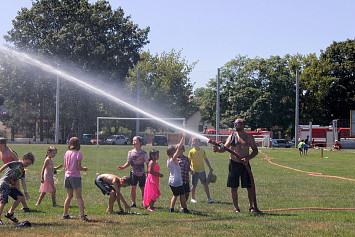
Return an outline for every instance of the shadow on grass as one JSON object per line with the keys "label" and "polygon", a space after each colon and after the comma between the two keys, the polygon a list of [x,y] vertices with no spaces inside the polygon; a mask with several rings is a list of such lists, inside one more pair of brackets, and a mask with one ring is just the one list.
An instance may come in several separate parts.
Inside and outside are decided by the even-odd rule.
{"label": "shadow on grass", "polygon": [[28,213],[46,213],[46,212],[34,209],[28,209],[30,210],[22,211],[24,210],[19,210],[18,214],[19,212]]}

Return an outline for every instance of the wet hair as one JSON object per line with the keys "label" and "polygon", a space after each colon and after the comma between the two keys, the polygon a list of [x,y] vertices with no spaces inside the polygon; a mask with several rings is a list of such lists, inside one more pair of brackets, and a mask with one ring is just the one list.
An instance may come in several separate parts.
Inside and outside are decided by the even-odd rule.
{"label": "wet hair", "polygon": [[4,137],[0,137],[0,144],[5,144],[6,147],[6,143],[7,143],[5,138]]}
{"label": "wet hair", "polygon": [[25,154],[24,153],[23,160],[27,160],[31,161],[32,165],[33,163],[34,165],[35,157],[31,152],[29,152]]}
{"label": "wet hair", "polygon": [[46,156],[50,155],[48,154],[51,153],[54,149],[57,153],[57,148],[53,147],[55,146],[51,146],[49,147],[48,147]]}
{"label": "wet hair", "polygon": [[143,138],[140,136],[136,136],[132,138],[137,138],[138,142],[142,145],[143,145]]}
{"label": "wet hair", "polygon": [[159,154],[159,151],[154,149],[152,149],[149,153],[149,160],[152,160],[153,158],[153,156],[156,156],[154,155]]}
{"label": "wet hair", "polygon": [[131,177],[127,176],[123,176],[122,178],[123,182],[124,183],[128,185],[131,185]]}
{"label": "wet hair", "polygon": [[69,140],[68,149],[70,150],[74,149],[78,151],[80,150],[80,141],[78,137],[73,137]]}
{"label": "wet hair", "polygon": [[170,158],[171,157],[175,154],[176,150],[176,148],[174,146],[170,145],[167,150],[167,154]]}
{"label": "wet hair", "polygon": [[201,140],[199,138],[195,137],[193,137],[192,140],[195,141],[201,142]]}

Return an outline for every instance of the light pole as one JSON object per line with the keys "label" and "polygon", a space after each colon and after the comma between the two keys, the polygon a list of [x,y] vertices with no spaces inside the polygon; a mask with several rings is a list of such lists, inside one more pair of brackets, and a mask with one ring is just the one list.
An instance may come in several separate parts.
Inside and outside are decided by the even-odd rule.
{"label": "light pole", "polygon": [[299,123],[299,72],[297,68],[296,73],[296,99],[295,116],[295,145],[296,149],[298,147],[298,143]]}
{"label": "light pole", "polygon": [[217,95],[216,112],[216,142],[220,141],[219,140],[219,136],[218,138],[219,132],[220,115],[220,68],[218,68],[217,83]]}
{"label": "light pole", "polygon": [[[56,94],[56,111],[55,128],[55,143],[58,144],[59,144],[59,105],[60,89],[60,82],[58,74],[56,77],[57,81]],[[57,70],[59,66],[60,65],[57,65]]]}

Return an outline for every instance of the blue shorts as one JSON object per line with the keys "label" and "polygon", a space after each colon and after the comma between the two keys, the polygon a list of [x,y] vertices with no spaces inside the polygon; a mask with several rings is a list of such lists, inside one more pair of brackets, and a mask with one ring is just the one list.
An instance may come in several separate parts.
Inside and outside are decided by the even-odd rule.
{"label": "blue shorts", "polygon": [[82,184],[81,177],[65,177],[64,186],[67,189],[73,189],[82,188]]}
{"label": "blue shorts", "polygon": [[196,186],[198,182],[199,178],[202,184],[204,184],[206,183],[206,172],[204,171],[202,172],[195,172],[195,174],[192,174],[191,177],[192,182],[191,182],[193,186]]}
{"label": "blue shorts", "polygon": [[17,200],[17,197],[20,196],[24,196],[21,191],[20,191],[16,188],[2,188],[1,186],[0,191],[0,203],[8,203],[8,196],[12,197],[15,200]]}
{"label": "blue shorts", "polygon": [[304,145],[303,148],[304,150],[308,150],[308,146],[306,145]]}

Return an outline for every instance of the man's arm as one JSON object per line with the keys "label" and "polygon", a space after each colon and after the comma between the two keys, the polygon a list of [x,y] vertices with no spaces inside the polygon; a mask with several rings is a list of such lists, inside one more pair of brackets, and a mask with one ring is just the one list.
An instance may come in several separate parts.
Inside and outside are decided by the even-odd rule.
{"label": "man's arm", "polygon": [[250,160],[255,157],[258,153],[258,149],[256,145],[254,137],[251,134],[248,139],[249,145],[251,147],[252,151],[252,153],[244,158],[242,160],[244,165],[248,164],[249,160]]}
{"label": "man's arm", "polygon": [[213,146],[213,151],[215,152],[224,153],[226,150],[223,148],[225,147],[229,148],[231,145],[231,139],[232,135],[230,135],[227,139],[225,144],[223,145],[225,146],[220,147],[222,146],[216,146],[218,145]]}

